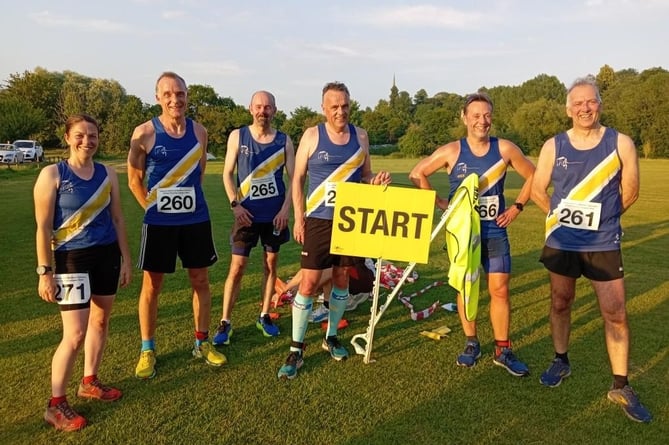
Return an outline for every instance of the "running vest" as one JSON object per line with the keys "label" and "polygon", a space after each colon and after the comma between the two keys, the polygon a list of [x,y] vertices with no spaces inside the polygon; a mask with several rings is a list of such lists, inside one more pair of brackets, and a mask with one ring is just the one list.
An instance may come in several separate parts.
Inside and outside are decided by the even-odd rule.
{"label": "running vest", "polygon": [[365,158],[365,153],[358,141],[355,125],[348,124],[349,130],[349,141],[344,145],[336,145],[330,140],[324,124],[318,124],[319,137],[317,147],[308,160],[309,184],[306,205],[306,216],[329,220],[333,220],[337,182],[361,182],[362,168]]}
{"label": "running vest", "polygon": [[499,151],[499,138],[491,137],[489,141],[489,149],[485,155],[480,157],[473,154],[465,138],[460,139],[460,152],[455,164],[449,175],[450,186],[449,197],[449,202],[457,189],[468,174],[475,173],[479,178],[479,198],[478,207],[481,223],[481,235],[483,239],[507,237],[506,229],[498,226],[495,220],[497,216],[505,211],[504,184],[507,166]]}
{"label": "running vest", "polygon": [[246,126],[239,129],[239,147],[237,159],[237,183],[238,187],[237,198],[242,205],[252,214],[254,222],[271,222],[280,210],[285,200],[285,185],[283,179],[283,174],[285,163],[285,147],[287,138],[284,133],[277,131],[274,140],[269,143],[259,143],[253,137],[248,127]]}
{"label": "running vest", "polygon": [[201,184],[201,175],[200,160],[202,156],[202,148],[194,132],[194,125],[192,119],[186,119],[186,131],[183,137],[177,139],[169,135],[158,118],[153,118],[152,123],[155,129],[155,144],[146,157],[146,174],[148,178],[147,208],[145,212],[144,223],[155,225],[185,225],[209,221],[209,214]]}
{"label": "running vest", "polygon": [[78,249],[111,244],[117,240],[116,232],[112,222],[110,205],[111,199],[111,183],[104,165],[94,162],[94,173],[91,179],[85,180],[76,175],[70,167],[67,161],[61,161],[57,165],[60,180],[56,195],[55,209],[53,227],[52,249],[62,251]]}
{"label": "running vest", "polygon": [[552,248],[571,251],[608,251],[620,249],[622,230],[620,223],[622,208],[620,192],[621,172],[621,164],[617,149],[618,132],[607,127],[601,140],[594,148],[586,150],[578,150],[573,147],[566,133],[558,134],[555,138],[555,160],[552,173],[553,192],[550,203],[550,211],[546,220],[546,245]]}

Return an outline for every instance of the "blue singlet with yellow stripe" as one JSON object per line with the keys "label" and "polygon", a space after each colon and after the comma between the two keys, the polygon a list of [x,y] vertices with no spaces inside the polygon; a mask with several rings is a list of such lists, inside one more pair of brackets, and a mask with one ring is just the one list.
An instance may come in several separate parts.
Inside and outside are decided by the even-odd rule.
{"label": "blue singlet with yellow stripe", "polygon": [[324,124],[318,124],[319,137],[317,147],[308,160],[309,183],[306,207],[306,216],[322,219],[332,220],[334,215],[334,205],[336,194],[336,182],[360,182],[362,177],[362,169],[365,158],[365,153],[358,140],[355,126],[349,124],[349,141],[343,145],[334,144],[330,139]]}
{"label": "blue singlet with yellow stripe", "polygon": [[56,196],[56,202],[53,225],[54,230],[52,242],[53,250],[64,251],[111,244],[118,239],[112,222],[110,205],[111,201],[111,183],[105,166],[94,162],[94,173],[91,179],[87,180],[81,178],[73,172],[67,161],[62,161],[57,164],[58,173],[60,178]]}
{"label": "blue singlet with yellow stripe", "polygon": [[[193,121],[187,118],[185,135],[180,138],[175,138],[169,135],[158,118],[153,118],[152,123],[155,129],[155,142],[153,147],[146,156],[146,174],[148,178],[147,206],[143,223],[155,225],[181,225],[201,223],[209,220],[209,214],[201,184],[201,173],[200,162],[202,155],[202,148],[195,134]],[[193,196],[188,198],[195,202],[186,202],[185,206],[180,202],[171,203],[169,199],[170,195],[164,195],[165,202],[159,201],[159,189],[172,189],[178,193],[180,188],[192,188]],[[168,212],[168,205],[177,210]],[[183,207],[188,207],[188,211],[183,211]]]}
{"label": "blue singlet with yellow stripe", "polygon": [[[566,133],[558,134],[555,138],[555,159],[552,172],[553,192],[550,203],[550,211],[546,220],[546,246],[556,249],[585,252],[619,250],[622,233],[620,222],[622,207],[620,194],[621,172],[621,163],[617,149],[618,132],[610,128],[606,128],[603,137],[595,147],[585,150],[578,150],[573,147]],[[592,221],[592,214],[596,214],[599,224],[589,227],[587,222]],[[573,226],[578,225],[583,228]]]}

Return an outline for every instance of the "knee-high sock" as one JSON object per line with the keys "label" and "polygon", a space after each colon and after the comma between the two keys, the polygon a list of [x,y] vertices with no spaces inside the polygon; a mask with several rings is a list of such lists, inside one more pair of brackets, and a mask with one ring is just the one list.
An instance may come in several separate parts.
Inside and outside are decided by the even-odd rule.
{"label": "knee-high sock", "polygon": [[349,294],[347,289],[341,289],[333,287],[329,303],[327,336],[337,335],[337,331],[338,325],[343,316],[346,307]]}
{"label": "knee-high sock", "polygon": [[[303,343],[308,323],[308,318],[312,310],[313,302],[313,298],[301,295],[298,291],[293,301],[292,308],[292,339],[294,342]],[[291,346],[290,351],[300,351],[299,348]]]}

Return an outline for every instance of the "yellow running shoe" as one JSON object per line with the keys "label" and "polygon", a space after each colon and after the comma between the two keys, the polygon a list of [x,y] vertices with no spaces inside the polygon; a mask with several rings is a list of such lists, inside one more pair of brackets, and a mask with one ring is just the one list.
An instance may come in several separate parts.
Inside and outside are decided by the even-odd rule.
{"label": "yellow running shoe", "polygon": [[156,359],[155,356],[155,352],[152,350],[147,350],[141,352],[139,361],[136,367],[135,376],[140,379],[149,379],[154,377],[156,373],[155,368]]}
{"label": "yellow running shoe", "polygon": [[227,358],[221,353],[217,351],[209,341],[203,341],[199,347],[196,344],[192,352],[193,356],[199,358],[204,358],[207,364],[218,367],[223,365],[227,363]]}

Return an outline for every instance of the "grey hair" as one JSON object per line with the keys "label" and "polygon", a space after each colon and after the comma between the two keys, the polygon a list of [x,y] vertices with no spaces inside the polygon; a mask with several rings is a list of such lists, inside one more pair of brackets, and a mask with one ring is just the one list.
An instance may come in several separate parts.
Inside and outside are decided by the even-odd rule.
{"label": "grey hair", "polygon": [[570,106],[570,94],[573,89],[577,87],[584,86],[590,86],[594,89],[597,100],[601,105],[602,101],[599,89],[597,85],[595,76],[590,74],[586,76],[578,78],[573,82],[567,90],[566,102],[566,106]]}
{"label": "grey hair", "polygon": [[166,71],[162,73],[161,74],[158,78],[155,85],[156,93],[158,93],[158,85],[160,81],[164,78],[169,78],[178,81],[182,82],[187,91],[187,85],[185,80],[181,76],[174,72],[170,71]]}
{"label": "grey hair", "polygon": [[351,96],[347,87],[344,83],[336,81],[332,81],[334,82],[328,82],[323,88],[322,93],[322,97],[329,91],[336,91],[345,93],[349,98]]}
{"label": "grey hair", "polygon": [[259,91],[254,92],[251,98],[251,102],[249,106],[251,106],[256,95],[260,94],[264,94],[268,96],[271,102],[272,106],[276,107],[276,102],[275,98],[273,94],[267,91],[263,90],[259,90]]}

